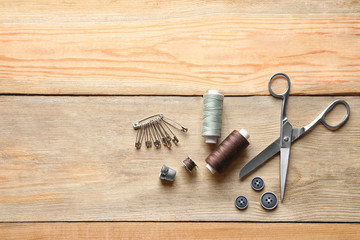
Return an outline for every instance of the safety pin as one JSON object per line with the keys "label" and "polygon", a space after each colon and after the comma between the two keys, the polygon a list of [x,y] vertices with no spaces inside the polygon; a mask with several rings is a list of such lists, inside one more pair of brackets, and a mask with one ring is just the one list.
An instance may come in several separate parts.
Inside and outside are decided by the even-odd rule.
{"label": "safety pin", "polygon": [[173,136],[172,142],[173,141],[176,145],[179,141],[178,138],[176,136],[172,131],[167,124],[169,124],[163,119],[162,119],[164,123],[164,126],[166,126],[166,128],[170,131]]}
{"label": "safety pin", "polygon": [[160,121],[158,123],[161,128],[163,131],[165,135],[165,139],[166,145],[169,149],[170,148],[172,144],[171,143],[172,138],[170,136],[167,132],[165,128],[164,128],[162,123],[160,119]]}
{"label": "safety pin", "polygon": [[152,146],[152,136],[150,132],[150,130],[148,126],[149,125],[148,122],[145,126],[145,131],[146,135],[145,140],[145,144],[147,148],[151,148]]}
{"label": "safety pin", "polygon": [[155,121],[156,125],[157,128],[161,136],[161,138],[163,145],[167,146],[169,149],[171,146],[171,142],[169,145],[167,137],[165,132],[163,132],[163,129],[159,122],[160,121]]}
{"label": "safety pin", "polygon": [[152,115],[148,117],[142,119],[134,123],[133,124],[133,128],[136,130],[140,128],[142,124],[140,123],[146,120],[157,116],[159,118],[163,118],[163,114],[155,114],[153,115]]}
{"label": "safety pin", "polygon": [[[136,135],[135,146],[138,149],[140,149],[143,141],[145,141],[145,145],[147,148],[151,148],[153,144],[156,148],[160,148],[162,144],[171,149],[172,143],[170,142],[174,142],[174,144],[178,144],[179,140],[170,127],[172,127],[178,130],[183,132],[187,132],[188,130],[186,127],[172,119],[166,117],[160,113],[159,114],[155,114],[148,117],[142,119],[132,124],[135,130],[139,130]],[[171,138],[170,133],[172,136]]]}
{"label": "safety pin", "polygon": [[143,133],[143,127],[140,127],[140,129],[137,134],[135,143],[135,147],[138,149],[140,149],[142,144],[143,136],[144,136]]}
{"label": "safety pin", "polygon": [[[162,120],[171,126],[183,132],[187,132],[188,130],[188,128],[187,128],[181,124],[177,122],[176,121],[162,115]],[[179,126],[181,127],[179,128],[177,127],[165,120],[166,119],[171,121]]]}
{"label": "safety pin", "polygon": [[153,141],[154,145],[156,148],[160,148],[161,146],[160,137],[159,137],[156,129],[155,129],[153,121],[150,121],[150,125],[149,128],[151,131],[154,137]]}

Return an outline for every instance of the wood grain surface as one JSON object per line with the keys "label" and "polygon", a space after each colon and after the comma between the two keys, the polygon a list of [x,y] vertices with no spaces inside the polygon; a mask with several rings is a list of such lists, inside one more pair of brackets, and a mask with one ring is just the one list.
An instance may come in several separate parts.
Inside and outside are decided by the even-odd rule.
{"label": "wood grain surface", "polygon": [[[125,1],[119,0],[55,1],[35,0],[2,0],[0,4],[0,178],[0,239],[149,239],[153,238],[204,239],[275,238],[280,239],[359,239],[358,224],[347,224],[343,222],[360,222],[359,106],[360,84],[360,1],[329,1],[265,0],[251,1],[155,0]],[[320,125],[292,146],[290,165],[285,200],[274,212],[265,212],[259,205],[260,193],[253,192],[249,185],[253,176],[263,176],[266,186],[264,191],[273,191],[279,196],[279,163],[278,156],[243,181],[238,180],[238,170],[279,135],[280,100],[268,96],[267,81],[276,72],[286,72],[292,80],[291,95],[314,95],[291,97],[288,109],[290,121],[296,127],[309,122],[338,95],[350,103],[351,109],[350,121],[335,133]],[[204,159],[212,149],[205,145],[200,133],[202,100],[200,96],[209,89],[218,89],[227,96],[225,100],[223,138],[234,129],[246,128],[251,134],[249,147],[223,175],[211,175],[205,168]],[[135,132],[131,127],[131,122],[159,111],[189,126],[188,134],[178,134],[180,145],[171,149],[134,149]],[[176,182],[171,185],[161,184],[157,177],[163,163],[177,169]],[[261,221],[256,223],[235,223],[85,222],[53,222],[58,221]],[[180,163],[189,153],[199,166],[195,174],[189,175]],[[249,209],[241,212],[234,208],[233,201],[238,194],[245,194],[250,201]],[[329,121],[338,120],[344,109],[339,108],[329,116]],[[287,223],[268,223],[272,221],[279,221]]]}
{"label": "wood grain surface", "polygon": [[[234,129],[245,128],[250,134],[250,145],[223,174],[213,175],[206,169],[204,159],[212,151],[201,136],[202,97],[93,97],[10,96],[1,96],[0,101],[0,174],[2,182],[0,189],[0,221],[145,221],[284,221],[359,222],[360,188],[359,134],[360,102],[359,96],[343,97],[350,105],[352,110],[349,121],[340,129],[332,132],[321,125],[292,145],[285,200],[272,212],[264,211],[259,203],[260,193],[253,191],[249,185],[253,176],[261,176],[265,181],[265,191],[274,191],[279,197],[279,161],[277,156],[241,182],[238,177],[240,167],[279,136],[279,121],[281,101],[269,96],[247,97],[226,97],[224,101],[223,138]],[[189,130],[187,134],[177,133],[181,143],[171,149],[135,149],[134,144],[136,133],[131,123],[158,111],[188,126]],[[336,97],[311,97],[291,96],[288,108],[288,118],[295,127],[305,125],[314,119]],[[163,163],[177,170],[176,181],[172,184],[164,184],[157,178]],[[199,166],[194,174],[189,174],[180,163],[189,154]],[[241,194],[249,198],[249,208],[244,211],[237,210],[234,205],[235,197]],[[327,119],[331,123],[344,117],[344,109],[338,107]]]}
{"label": "wood grain surface", "polygon": [[326,95],[341,94],[358,95],[360,91],[360,40],[360,25],[359,2],[335,1],[313,1],[305,3],[296,1],[285,1],[287,4],[276,1],[238,1],[209,2],[199,1],[146,1],[135,3],[116,1],[83,1],[75,4],[65,1],[2,1],[0,11],[0,93],[13,94],[59,94],[112,95],[200,95],[210,88],[221,88],[226,95],[267,95],[267,82],[271,75],[278,72],[286,72],[294,82],[291,94],[308,95]]}
{"label": "wood grain surface", "polygon": [[13,224],[5,223],[0,224],[0,238],[9,240],[16,239],[24,239],[24,235],[28,239],[64,239],[68,240],[75,239],[102,239],[106,240],[111,239],[275,239],[289,239],[289,235],[293,239],[360,239],[359,224],[335,224],[281,223],[167,223],[140,222],[134,223],[125,222],[117,223],[97,223],[87,222],[85,223],[17,223]]}

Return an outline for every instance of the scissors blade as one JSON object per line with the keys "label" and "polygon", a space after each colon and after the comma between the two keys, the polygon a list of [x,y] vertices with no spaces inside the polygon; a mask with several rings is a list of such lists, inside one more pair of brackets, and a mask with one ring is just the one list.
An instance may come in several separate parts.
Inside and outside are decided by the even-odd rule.
{"label": "scissors blade", "polygon": [[244,166],[241,170],[239,174],[240,179],[241,178],[245,176],[254,170],[267,161],[277,153],[280,151],[280,138],[279,138],[276,140],[261,152]]}
{"label": "scissors blade", "polygon": [[283,200],[284,196],[286,181],[288,166],[289,159],[290,153],[290,148],[281,148],[280,151],[280,173],[281,191],[281,200]]}

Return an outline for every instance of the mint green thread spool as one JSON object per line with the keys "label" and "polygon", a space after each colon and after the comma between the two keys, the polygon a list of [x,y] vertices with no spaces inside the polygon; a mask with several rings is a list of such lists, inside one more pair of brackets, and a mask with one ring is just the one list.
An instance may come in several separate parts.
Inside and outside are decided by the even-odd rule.
{"label": "mint green thread spool", "polygon": [[221,137],[222,115],[224,95],[220,94],[218,90],[208,90],[208,93],[204,94],[203,107],[202,131],[202,136],[205,137],[205,142],[207,143],[216,144],[219,137]]}

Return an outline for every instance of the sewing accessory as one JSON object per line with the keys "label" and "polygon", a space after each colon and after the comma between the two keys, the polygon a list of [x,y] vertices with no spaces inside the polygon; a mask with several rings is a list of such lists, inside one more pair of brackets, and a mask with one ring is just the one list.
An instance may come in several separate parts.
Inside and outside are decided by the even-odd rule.
{"label": "sewing accessory", "polygon": [[176,129],[183,132],[187,132],[188,129],[186,127],[175,121],[166,117],[162,114],[155,114],[145,118],[137,122],[133,123],[133,128],[138,131],[136,136],[135,145],[136,149],[140,149],[144,140],[146,148],[151,148],[153,144],[156,148],[160,148],[162,143],[165,147],[171,148],[173,142],[175,145],[180,141],[171,129],[172,128]]}
{"label": "sewing accessory", "polygon": [[260,198],[260,202],[262,207],[267,210],[272,210],[276,208],[278,204],[278,200],[276,195],[272,192],[264,192]]}
{"label": "sewing accessory", "polygon": [[237,197],[235,201],[235,205],[239,210],[243,210],[247,208],[248,206],[248,201],[246,197],[245,196],[241,196],[241,195]]}
{"label": "sewing accessory", "polygon": [[202,136],[206,138],[204,142],[215,144],[217,143],[217,138],[221,138],[222,115],[224,95],[220,94],[218,90],[209,90],[208,93],[204,94],[203,107],[202,131]]}
{"label": "sewing accessory", "polygon": [[176,175],[176,171],[174,169],[170,168],[165,165],[163,165],[161,169],[160,176],[159,174],[159,179],[167,181],[174,181]]}
{"label": "sewing accessory", "polygon": [[[295,141],[300,137],[306,133],[320,122],[327,128],[330,130],[336,130],[346,123],[345,122],[349,119],[350,109],[348,103],[343,100],[335,100],[318,115],[312,122],[305,126],[300,128],[293,128],[286,116],[286,106],[288,101],[290,89],[290,79],[286,74],[278,73],[272,76],[268,84],[268,88],[270,92],[274,97],[283,99],[280,126],[280,137],[266,148],[242,168],[239,175],[242,178],[273,157],[276,153],[280,152],[280,172],[281,194],[281,201],[284,197],[286,179],[290,152],[291,143]],[[325,119],[326,115],[338,104],[342,104],[347,108],[347,112],[343,120],[335,126],[328,124]],[[287,82],[287,89],[281,94],[274,93],[271,88],[271,81],[278,77],[285,78]]]}
{"label": "sewing accessory", "polygon": [[186,169],[190,172],[192,172],[192,170],[196,167],[197,167],[196,163],[192,160],[190,156],[186,156],[188,157],[182,162]]}
{"label": "sewing accessory", "polygon": [[239,153],[249,145],[248,138],[250,137],[247,131],[243,129],[239,131],[235,130],[221,142],[211,154],[205,160],[207,164],[206,166],[213,174],[218,171],[219,173],[226,168],[235,158]]}
{"label": "sewing accessory", "polygon": [[256,191],[259,191],[263,189],[264,187],[264,183],[263,179],[259,177],[256,177],[252,179],[251,184],[252,188]]}

